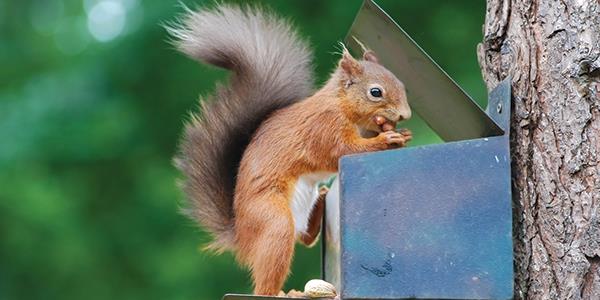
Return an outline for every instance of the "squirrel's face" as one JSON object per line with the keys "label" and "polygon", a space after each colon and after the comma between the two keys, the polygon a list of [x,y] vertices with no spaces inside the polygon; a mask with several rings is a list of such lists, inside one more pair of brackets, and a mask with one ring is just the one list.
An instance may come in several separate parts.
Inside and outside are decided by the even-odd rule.
{"label": "squirrel's face", "polygon": [[403,83],[393,74],[379,63],[374,53],[370,50],[364,51],[363,60],[359,61],[355,59],[344,49],[338,68],[341,74],[341,90],[344,95],[345,106],[352,106],[350,110],[356,114],[355,119],[360,127],[369,131],[373,131],[378,132],[382,131],[381,124],[375,120],[379,117],[384,117],[387,121],[395,126],[397,122],[411,118],[411,110],[408,104],[405,89]]}

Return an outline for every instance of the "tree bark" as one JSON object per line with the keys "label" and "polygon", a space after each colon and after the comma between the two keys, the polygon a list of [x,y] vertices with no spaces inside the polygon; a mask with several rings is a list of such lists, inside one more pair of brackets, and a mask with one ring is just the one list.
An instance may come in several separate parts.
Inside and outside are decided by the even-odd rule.
{"label": "tree bark", "polygon": [[484,79],[489,89],[508,76],[512,76],[513,96],[513,114],[511,120],[511,141],[513,180],[515,286],[515,299],[600,299],[600,110],[600,0],[488,0],[483,42],[478,47],[478,56]]}

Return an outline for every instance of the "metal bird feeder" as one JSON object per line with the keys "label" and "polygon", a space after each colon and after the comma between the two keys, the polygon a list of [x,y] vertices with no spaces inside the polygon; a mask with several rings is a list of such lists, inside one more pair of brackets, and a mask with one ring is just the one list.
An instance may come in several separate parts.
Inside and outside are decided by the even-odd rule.
{"label": "metal bird feeder", "polygon": [[[354,37],[376,52],[380,62],[402,80],[409,90],[410,105],[446,143],[346,156],[341,159],[339,176],[327,197],[323,244],[323,279],[334,284],[342,300],[363,299],[513,299],[512,219],[510,169],[509,132],[511,89],[509,80],[505,80],[489,94],[487,111],[483,111],[373,0],[365,0],[346,38],[347,46],[358,53],[360,48]],[[266,297],[228,294],[223,299],[231,300],[254,299],[288,299],[283,297]]]}

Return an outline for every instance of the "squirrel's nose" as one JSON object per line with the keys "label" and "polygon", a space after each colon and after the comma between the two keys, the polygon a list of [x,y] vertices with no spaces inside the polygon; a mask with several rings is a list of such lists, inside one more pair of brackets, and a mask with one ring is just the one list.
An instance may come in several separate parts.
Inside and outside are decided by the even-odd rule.
{"label": "squirrel's nose", "polygon": [[393,111],[393,115],[396,122],[399,122],[405,120],[410,119],[412,114],[410,108],[398,108],[400,109],[396,109]]}
{"label": "squirrel's nose", "polygon": [[400,109],[400,116],[399,121],[406,120],[410,119],[412,115],[410,108]]}
{"label": "squirrel's nose", "polygon": [[409,107],[393,107],[395,108],[390,108],[386,109],[386,116],[390,121],[399,122],[405,120],[410,119],[411,115],[411,111]]}

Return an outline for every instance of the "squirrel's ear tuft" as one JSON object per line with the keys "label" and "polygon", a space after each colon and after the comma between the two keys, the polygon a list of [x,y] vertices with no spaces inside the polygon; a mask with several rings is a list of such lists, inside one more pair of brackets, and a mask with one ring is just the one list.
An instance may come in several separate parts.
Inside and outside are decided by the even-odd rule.
{"label": "squirrel's ear tuft", "polygon": [[363,52],[363,60],[368,61],[379,64],[379,61],[374,51],[371,50],[359,40],[359,39],[354,36],[352,37],[354,40],[359,46],[360,46]]}
{"label": "squirrel's ear tuft", "polygon": [[342,57],[339,63],[339,67],[345,72],[345,74],[352,78],[361,75],[363,71],[362,67],[358,61],[352,57],[352,56],[349,52],[345,47],[343,47],[342,56]]}
{"label": "squirrel's ear tuft", "polygon": [[366,61],[368,61],[379,64],[379,61],[377,57],[373,51],[372,50],[368,50],[363,53],[363,59]]}

